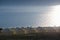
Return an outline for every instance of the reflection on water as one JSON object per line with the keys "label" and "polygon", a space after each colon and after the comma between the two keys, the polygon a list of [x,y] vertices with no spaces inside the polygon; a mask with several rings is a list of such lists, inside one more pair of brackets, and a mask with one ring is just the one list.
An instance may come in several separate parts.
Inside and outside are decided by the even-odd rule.
{"label": "reflection on water", "polygon": [[38,17],[38,21],[39,19],[38,23],[42,25],[40,26],[60,26],[60,17],[59,19],[60,15],[60,10],[59,12],[60,8],[60,5],[55,5],[57,6],[51,6],[51,7],[50,11],[46,12],[48,13],[42,14],[41,18]]}

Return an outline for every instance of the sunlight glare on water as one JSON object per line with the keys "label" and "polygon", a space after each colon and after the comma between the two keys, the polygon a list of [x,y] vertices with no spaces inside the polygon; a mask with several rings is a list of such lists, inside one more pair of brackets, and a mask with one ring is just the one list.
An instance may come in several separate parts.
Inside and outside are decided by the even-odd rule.
{"label": "sunlight glare on water", "polygon": [[52,8],[49,15],[50,15],[50,20],[51,26],[55,26],[53,25],[58,26],[60,26],[60,5],[55,5],[57,6],[52,6]]}
{"label": "sunlight glare on water", "polygon": [[[40,15],[42,19],[42,21],[38,16],[38,24],[37,22],[38,26],[40,23],[40,26],[60,26],[60,5],[56,5],[54,6],[50,6],[49,11],[45,12],[45,14],[42,14]],[[41,16],[41,15],[42,15],[43,16]]]}

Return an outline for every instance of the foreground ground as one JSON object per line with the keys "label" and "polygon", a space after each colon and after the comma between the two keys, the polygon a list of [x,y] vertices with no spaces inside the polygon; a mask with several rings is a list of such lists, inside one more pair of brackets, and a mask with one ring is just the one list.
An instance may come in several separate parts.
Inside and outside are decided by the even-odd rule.
{"label": "foreground ground", "polygon": [[17,35],[0,35],[0,40],[60,40],[60,33],[39,33],[37,34],[29,34]]}

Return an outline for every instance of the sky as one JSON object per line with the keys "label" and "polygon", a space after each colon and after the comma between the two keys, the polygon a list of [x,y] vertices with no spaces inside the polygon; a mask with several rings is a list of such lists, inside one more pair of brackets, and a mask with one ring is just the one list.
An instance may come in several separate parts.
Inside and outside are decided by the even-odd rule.
{"label": "sky", "polygon": [[50,15],[49,16],[50,12],[49,14],[50,10],[51,12],[52,6],[59,5],[60,5],[60,0],[0,0],[0,27],[16,27],[29,26],[50,26],[49,19],[48,19]]}

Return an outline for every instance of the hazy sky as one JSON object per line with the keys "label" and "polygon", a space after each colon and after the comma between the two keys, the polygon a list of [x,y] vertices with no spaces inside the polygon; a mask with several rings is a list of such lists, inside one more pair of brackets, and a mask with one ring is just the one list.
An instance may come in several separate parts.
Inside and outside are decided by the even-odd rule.
{"label": "hazy sky", "polygon": [[[46,26],[51,25],[47,22],[49,22],[48,15],[46,14],[50,14],[47,12],[51,11],[52,8],[50,7],[56,5],[60,5],[60,0],[0,0],[0,27],[10,27],[14,26],[12,27],[17,26],[29,26],[29,25],[34,26],[38,26],[42,25],[40,26],[48,25]],[[46,22],[45,23],[45,21],[46,21]]]}

